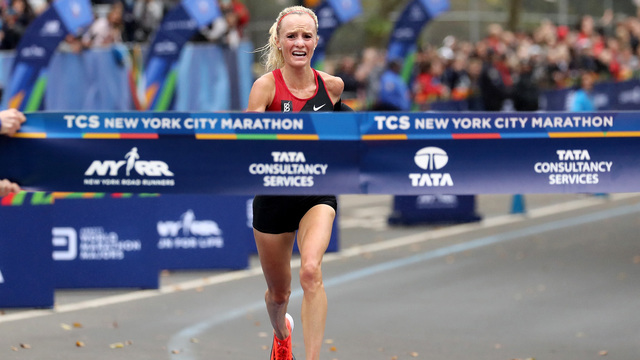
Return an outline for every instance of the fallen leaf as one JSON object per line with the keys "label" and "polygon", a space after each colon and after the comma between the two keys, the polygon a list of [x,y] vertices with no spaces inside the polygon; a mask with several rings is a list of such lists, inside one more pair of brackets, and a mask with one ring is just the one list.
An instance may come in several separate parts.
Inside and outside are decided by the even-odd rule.
{"label": "fallen leaf", "polygon": [[25,343],[21,343],[20,346],[21,348],[26,349],[31,349],[31,345]]}
{"label": "fallen leaf", "polygon": [[262,325],[261,324],[259,321],[255,321],[257,322],[254,322],[254,326],[258,327]]}
{"label": "fallen leaf", "polygon": [[125,345],[129,346],[133,344],[134,343],[130,340],[127,340],[125,343]]}
{"label": "fallen leaf", "polygon": [[502,347],[502,345],[498,343],[494,345],[494,349],[501,349]]}
{"label": "fallen leaf", "polygon": [[397,356],[393,356],[392,355],[391,360],[396,360],[399,358]]}
{"label": "fallen leaf", "polygon": [[73,327],[71,325],[63,323],[60,324],[60,325],[62,329],[67,330],[72,330]]}
{"label": "fallen leaf", "polygon": [[192,343],[199,343],[199,340],[196,338],[191,338],[190,341]]}
{"label": "fallen leaf", "polygon": [[333,345],[330,349],[331,352],[336,352],[337,350],[338,349],[334,346]]}
{"label": "fallen leaf", "polygon": [[262,348],[264,350],[268,350],[269,348],[269,346],[265,345],[263,345]]}
{"label": "fallen leaf", "polygon": [[172,350],[171,353],[174,354],[179,354],[180,352],[180,350]]}
{"label": "fallen leaf", "polygon": [[85,345],[85,343],[81,341],[77,341],[76,343],[76,347],[84,347]]}
{"label": "fallen leaf", "polygon": [[120,348],[124,348],[124,344],[121,342],[116,343],[110,344],[110,348],[113,349]]}
{"label": "fallen leaf", "polygon": [[81,323],[75,322],[73,324],[74,329],[75,328],[81,328],[84,326]]}
{"label": "fallen leaf", "polygon": [[410,355],[411,357],[415,357],[414,358],[419,356],[418,352],[411,352]]}
{"label": "fallen leaf", "polygon": [[269,336],[267,332],[259,332],[258,335],[261,338],[265,338]]}
{"label": "fallen leaf", "polygon": [[599,354],[600,356],[604,356],[608,355],[608,351],[604,350],[602,351],[600,351]]}
{"label": "fallen leaf", "polygon": [[323,342],[325,342],[325,344],[333,344],[334,342],[335,341],[331,339],[327,339]]}
{"label": "fallen leaf", "polygon": [[14,351],[18,351],[19,349],[17,347],[13,346],[11,346],[11,350]]}

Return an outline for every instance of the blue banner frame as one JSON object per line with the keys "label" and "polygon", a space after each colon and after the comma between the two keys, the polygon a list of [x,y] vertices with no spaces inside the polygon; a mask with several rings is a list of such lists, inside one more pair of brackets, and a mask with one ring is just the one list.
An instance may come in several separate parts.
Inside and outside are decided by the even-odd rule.
{"label": "blue banner frame", "polygon": [[0,160],[7,176],[31,191],[202,193],[227,195],[280,194],[331,194],[384,193],[397,195],[507,193],[625,192],[640,190],[640,184],[635,180],[640,174],[640,126],[635,112],[567,113],[298,113],[294,115],[275,113],[28,113],[28,121],[17,137],[0,139]]}

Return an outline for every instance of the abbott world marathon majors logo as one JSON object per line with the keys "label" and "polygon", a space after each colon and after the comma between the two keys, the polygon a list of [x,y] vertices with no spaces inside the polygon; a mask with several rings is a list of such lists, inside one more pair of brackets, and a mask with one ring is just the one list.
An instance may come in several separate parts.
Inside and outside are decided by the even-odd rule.
{"label": "abbott world marathon majors logo", "polygon": [[212,220],[197,220],[194,211],[190,209],[181,215],[179,221],[159,221],[157,224],[157,230],[159,238],[157,245],[159,249],[193,249],[224,248],[224,240],[222,236],[222,231],[216,222]]}
{"label": "abbott world marathon majors logo", "polygon": [[444,168],[447,164],[449,160],[448,154],[443,150],[437,147],[426,147],[417,151],[414,157],[415,164],[420,168],[429,172],[417,173],[410,173],[409,176],[412,187],[448,187],[453,186],[453,181],[451,176],[449,173],[437,171]]}
{"label": "abbott world marathon majors logo", "polygon": [[262,176],[264,187],[310,187],[314,186],[314,176],[322,176],[327,174],[328,164],[316,163],[308,163],[304,152],[286,151],[272,151],[270,162],[262,163],[252,163],[249,167],[249,173],[252,175]]}
{"label": "abbott world marathon majors logo", "polygon": [[85,172],[84,185],[94,186],[175,186],[174,174],[171,172],[167,163],[159,160],[142,160],[137,147],[134,147],[123,156],[124,160],[94,160]]}
{"label": "abbott world marathon majors logo", "polygon": [[142,243],[140,239],[121,239],[118,233],[105,230],[103,227],[97,226],[91,227],[83,227],[77,230],[71,227],[56,227],[52,228],[52,243],[54,250],[52,254],[53,261],[72,261],[77,259],[81,260],[90,261],[124,260],[127,253],[141,252],[142,248]]}
{"label": "abbott world marathon majors logo", "polygon": [[542,161],[534,163],[534,171],[539,174],[544,174],[548,175],[548,181],[549,185],[571,185],[575,184],[582,185],[587,185],[598,184],[600,180],[598,175],[612,172],[613,161],[601,161],[593,159],[591,153],[586,149],[561,149],[556,150],[555,157],[552,161]]}

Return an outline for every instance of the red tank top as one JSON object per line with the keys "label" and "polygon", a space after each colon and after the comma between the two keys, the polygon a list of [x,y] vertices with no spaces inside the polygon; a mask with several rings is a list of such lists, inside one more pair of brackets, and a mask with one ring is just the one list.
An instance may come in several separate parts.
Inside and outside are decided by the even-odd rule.
{"label": "red tank top", "polygon": [[275,93],[273,101],[266,110],[280,112],[293,112],[308,111],[312,112],[325,111],[333,111],[333,104],[326,88],[323,80],[319,73],[314,69],[312,69],[314,73],[316,82],[316,92],[309,98],[305,99],[299,98],[293,95],[288,88],[285,82],[280,69],[277,69],[272,72],[275,79]]}

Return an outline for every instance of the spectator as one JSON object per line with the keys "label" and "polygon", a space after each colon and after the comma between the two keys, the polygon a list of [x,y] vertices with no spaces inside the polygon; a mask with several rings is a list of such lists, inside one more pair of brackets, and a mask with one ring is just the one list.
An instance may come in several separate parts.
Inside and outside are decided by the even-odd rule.
{"label": "spectator", "polygon": [[[25,114],[15,109],[7,109],[9,110],[0,111],[0,134],[11,136],[15,134],[26,120]],[[20,192],[19,185],[6,179],[2,179],[0,182],[0,197],[6,196],[10,193]]]}
{"label": "spectator", "polygon": [[237,48],[239,45],[244,35],[244,29],[250,18],[249,12],[245,5],[238,0],[222,0],[219,3],[223,16],[217,19],[209,26],[201,30],[201,33],[207,41],[220,43],[231,48]]}
{"label": "spectator", "polygon": [[359,89],[360,85],[355,75],[356,69],[356,59],[352,56],[346,56],[341,59],[338,68],[335,75],[339,77],[343,80],[344,84],[343,98],[355,98]]}
{"label": "spectator", "polygon": [[83,36],[82,40],[85,47],[103,47],[122,42],[123,20],[123,15],[124,5],[119,1],[115,1],[112,5],[106,17],[100,17],[94,21],[90,28]]}
{"label": "spectator", "polygon": [[595,74],[591,72],[586,71],[581,74],[579,88],[573,95],[570,105],[569,111],[575,112],[588,111],[595,111],[596,109],[594,101],[592,92],[595,80]]}
{"label": "spectator", "polygon": [[422,64],[420,71],[415,80],[413,88],[414,92],[414,101],[422,111],[429,109],[429,103],[449,97],[449,88],[442,82],[444,69],[444,65],[440,59],[436,57],[429,62]]}
{"label": "spectator", "polygon": [[164,3],[160,0],[139,0],[135,2],[133,9],[133,15],[136,28],[133,35],[133,39],[138,42],[146,42],[154,31],[160,26],[164,12]]}
{"label": "spectator", "polygon": [[10,50],[16,48],[27,27],[34,18],[35,14],[30,5],[26,0],[12,0],[9,7],[3,12],[2,21],[2,40],[0,43],[0,50]]}
{"label": "spectator", "polygon": [[533,67],[530,61],[525,60],[521,64],[514,85],[512,98],[515,111],[537,111],[539,108],[539,100],[540,92],[534,74]]}
{"label": "spectator", "polygon": [[480,89],[483,106],[485,111],[498,111],[502,110],[503,105],[508,96],[508,92],[507,87],[499,70],[498,65],[500,62],[500,55],[494,51],[490,51],[488,57],[483,66],[479,81],[479,89]]}
{"label": "spectator", "polygon": [[391,60],[386,71],[382,75],[380,81],[380,88],[375,106],[373,110],[378,111],[409,111],[411,108],[411,101],[409,88],[400,74],[402,63],[398,60]]}

